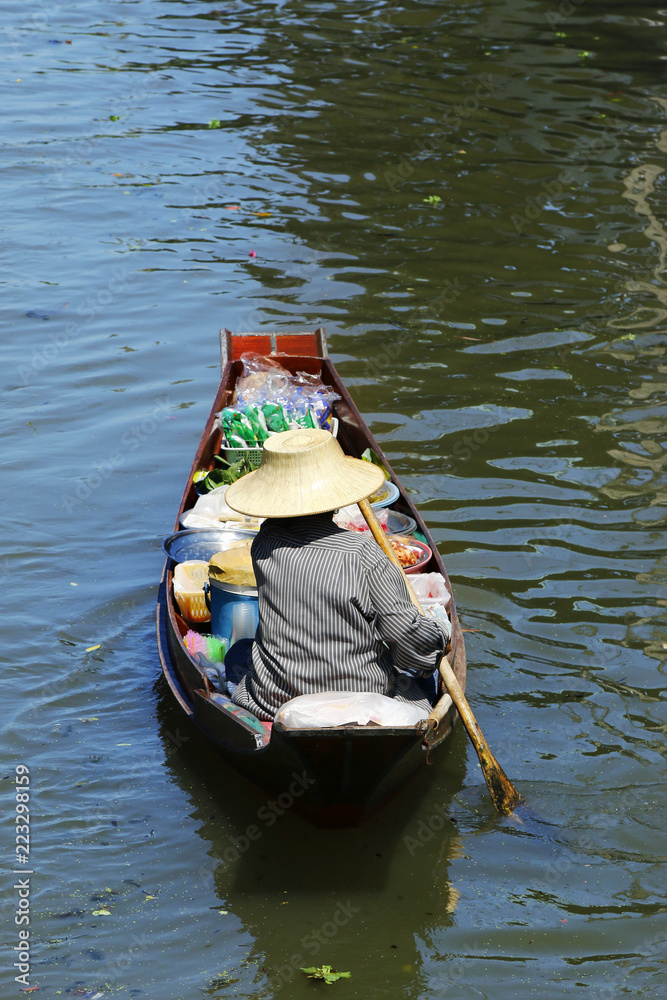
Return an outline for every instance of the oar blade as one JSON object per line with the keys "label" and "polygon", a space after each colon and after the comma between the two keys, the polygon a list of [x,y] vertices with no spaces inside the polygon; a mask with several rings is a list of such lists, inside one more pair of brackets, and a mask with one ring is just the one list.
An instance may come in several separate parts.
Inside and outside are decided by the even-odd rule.
{"label": "oar blade", "polygon": [[495,808],[502,815],[510,815],[523,800],[520,794],[507,777],[502,769],[491,755],[493,763],[486,761],[480,756],[480,762],[489,793]]}

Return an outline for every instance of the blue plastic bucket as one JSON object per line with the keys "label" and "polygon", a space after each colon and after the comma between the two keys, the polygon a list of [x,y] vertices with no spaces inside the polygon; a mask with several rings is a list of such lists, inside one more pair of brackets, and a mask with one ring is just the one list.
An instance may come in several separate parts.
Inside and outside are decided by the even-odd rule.
{"label": "blue plastic bucket", "polygon": [[211,579],[210,586],[211,634],[219,638],[232,639],[233,625],[233,611],[236,604],[250,604],[254,613],[254,628],[257,629],[258,619],[258,607],[257,588],[227,584]]}

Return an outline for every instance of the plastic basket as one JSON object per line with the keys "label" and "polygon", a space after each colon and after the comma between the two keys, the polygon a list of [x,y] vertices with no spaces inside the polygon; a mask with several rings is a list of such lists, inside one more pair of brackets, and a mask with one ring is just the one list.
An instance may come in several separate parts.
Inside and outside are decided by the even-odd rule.
{"label": "plastic basket", "polygon": [[207,606],[203,587],[208,581],[208,565],[205,561],[192,560],[179,563],[176,567],[174,573],[174,596],[182,616],[189,621],[195,623],[203,623],[210,621],[210,611]]}
{"label": "plastic basket", "polygon": [[203,591],[199,593],[184,592],[175,590],[174,595],[181,614],[187,621],[195,623],[204,623],[210,621],[210,612],[207,608]]}
{"label": "plastic basket", "polygon": [[221,453],[228,463],[233,464],[243,457],[254,468],[258,468],[261,463],[262,451],[262,447],[236,447],[228,445],[224,439],[221,443]]}
{"label": "plastic basket", "polygon": [[[235,446],[231,446],[223,439],[221,443],[221,453],[225,460],[232,464],[244,456],[249,464],[254,468],[258,468],[261,463],[262,451],[262,446],[239,447]],[[339,424],[338,418],[332,416],[331,423],[331,432],[335,438],[337,436]]]}

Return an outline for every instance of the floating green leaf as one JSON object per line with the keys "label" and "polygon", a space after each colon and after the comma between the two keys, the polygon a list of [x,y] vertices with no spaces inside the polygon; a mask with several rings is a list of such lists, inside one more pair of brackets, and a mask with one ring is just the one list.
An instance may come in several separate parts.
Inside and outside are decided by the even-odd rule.
{"label": "floating green leaf", "polygon": [[215,129],[220,128],[221,124],[220,120],[215,119],[211,119],[209,123],[208,124],[208,128],[213,129]]}
{"label": "floating green leaf", "polygon": [[424,203],[431,205],[435,205],[439,204],[442,200],[440,196],[435,195],[431,195],[423,199]]}
{"label": "floating green leaf", "polygon": [[120,120],[121,116],[115,115],[110,115],[109,118],[112,121],[116,121]]}
{"label": "floating green leaf", "polygon": [[331,984],[336,981],[343,978],[351,978],[351,972],[336,972],[332,971],[332,967],[328,965],[324,965],[319,967],[300,968],[309,978],[318,979],[322,979],[327,984]]}

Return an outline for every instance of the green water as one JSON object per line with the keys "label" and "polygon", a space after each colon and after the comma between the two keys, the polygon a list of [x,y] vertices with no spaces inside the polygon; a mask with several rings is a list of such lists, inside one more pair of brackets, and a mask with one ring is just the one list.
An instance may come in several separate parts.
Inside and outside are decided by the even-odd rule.
{"label": "green water", "polygon": [[[665,11],[656,3],[587,2],[224,3],[149,0],[75,3],[7,6],[1,43],[4,88],[3,225],[3,645],[3,995],[15,996],[14,776],[17,763],[31,769],[30,983],[44,996],[96,994],[154,1000],[331,995],[418,1000],[483,998],[662,997],[666,952],[664,892],[664,734],[667,307]],[[491,746],[540,818],[523,826],[495,817],[465,733],[456,731],[447,756],[367,825],[353,832],[317,832],[289,812],[270,824],[264,797],[226,769],[177,713],[161,680],[153,629],[161,553],[218,380],[217,329],[302,329],[326,324],[332,357],[378,440],[423,512],[448,566],[467,637],[469,698]],[[308,981],[294,967],[324,964],[353,974],[330,987]]]}

